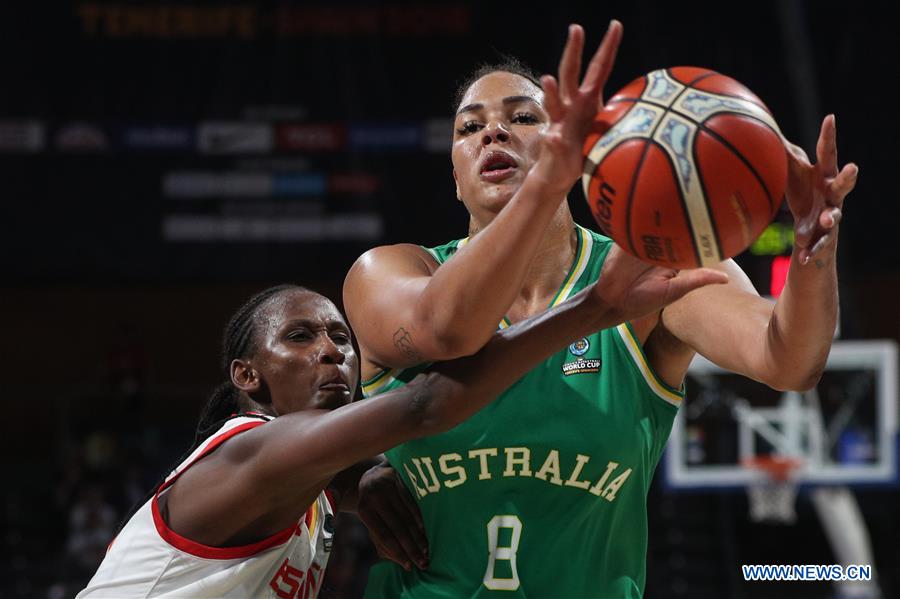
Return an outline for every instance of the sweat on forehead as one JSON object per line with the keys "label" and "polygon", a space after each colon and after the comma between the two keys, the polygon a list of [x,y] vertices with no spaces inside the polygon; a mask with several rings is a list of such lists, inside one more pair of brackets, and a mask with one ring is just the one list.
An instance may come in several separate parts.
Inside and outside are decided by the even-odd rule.
{"label": "sweat on forehead", "polygon": [[286,287],[271,295],[257,305],[250,317],[251,336],[258,341],[258,335],[264,335],[271,329],[275,327],[288,316],[289,307],[295,305],[295,301],[305,303],[314,301],[322,296],[315,292],[302,287]]}
{"label": "sweat on forehead", "polygon": [[336,308],[328,298],[314,291],[303,288],[294,288],[285,290],[269,299],[265,304],[261,305],[256,317],[269,321],[275,321],[295,317],[300,313],[312,314],[321,310],[329,311],[336,311]]}
{"label": "sweat on forehead", "polygon": [[503,71],[496,71],[485,75],[472,82],[464,91],[457,106],[457,110],[469,104],[482,102],[487,99],[500,98],[518,98],[525,97],[533,99],[537,104],[542,105],[543,99],[543,90],[537,85],[528,79],[520,75]]}
{"label": "sweat on forehead", "polygon": [[498,62],[482,64],[469,73],[457,87],[453,97],[453,107],[454,113],[462,104],[462,100],[473,84],[486,76],[496,73],[505,73],[517,76],[533,84],[535,88],[541,89],[539,74],[518,59],[512,56],[505,56]]}

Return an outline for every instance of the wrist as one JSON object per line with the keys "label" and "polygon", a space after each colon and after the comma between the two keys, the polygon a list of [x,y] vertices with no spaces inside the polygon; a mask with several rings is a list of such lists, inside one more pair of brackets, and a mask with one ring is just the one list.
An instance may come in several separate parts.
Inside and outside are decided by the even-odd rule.
{"label": "wrist", "polygon": [[602,328],[608,328],[616,313],[616,310],[612,304],[603,297],[598,281],[588,289],[582,295],[572,298],[577,300],[576,310],[578,310],[581,320],[587,324],[593,332]]}
{"label": "wrist", "polygon": [[577,176],[573,181],[570,177],[560,176],[563,169],[562,165],[554,164],[553,160],[541,156],[532,168],[528,175],[528,179],[539,189],[543,192],[562,198],[566,196],[577,180]]}
{"label": "wrist", "polygon": [[808,269],[812,267],[813,270],[820,269],[836,263],[837,251],[837,231],[833,230],[828,234],[832,237],[811,255],[807,254],[808,259],[805,263],[801,259],[802,254],[816,246],[814,245],[809,248],[801,248],[796,246],[792,249],[791,258],[791,268],[799,268]]}

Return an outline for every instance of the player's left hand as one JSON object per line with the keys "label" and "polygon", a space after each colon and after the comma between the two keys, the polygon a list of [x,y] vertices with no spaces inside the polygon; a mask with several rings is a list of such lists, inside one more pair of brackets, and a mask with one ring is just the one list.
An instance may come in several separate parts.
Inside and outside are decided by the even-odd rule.
{"label": "player's left hand", "polygon": [[689,269],[678,271],[646,263],[625,251],[616,244],[612,244],[603,265],[599,279],[590,287],[590,295],[599,300],[603,306],[614,311],[619,322],[630,321],[658,311],[692,291],[708,285],[723,284],[728,283],[728,277],[724,272],[708,268]]}
{"label": "player's left hand", "polygon": [[388,464],[381,464],[369,469],[359,480],[357,514],[369,530],[374,545],[379,556],[397,563],[409,572],[414,565],[423,570],[429,566],[428,544],[420,510],[395,470]]}
{"label": "player's left hand", "polygon": [[795,243],[799,251],[800,264],[807,264],[812,257],[834,241],[837,235],[838,225],[842,217],[842,208],[845,197],[851,192],[857,181],[858,167],[851,162],[838,171],[835,120],[834,115],[827,115],[823,122],[816,148],[817,164],[811,164],[805,150],[786,141],[788,164],[788,177],[786,191],[787,202],[795,221]]}

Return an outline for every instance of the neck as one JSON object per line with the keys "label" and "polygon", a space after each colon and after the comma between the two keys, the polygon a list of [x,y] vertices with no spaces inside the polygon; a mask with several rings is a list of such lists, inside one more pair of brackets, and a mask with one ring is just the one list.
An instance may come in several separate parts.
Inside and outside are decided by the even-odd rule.
{"label": "neck", "polygon": [[[529,316],[544,310],[552,297],[557,291],[571,268],[577,246],[577,232],[567,202],[562,202],[550,222],[523,282],[519,295],[514,302],[509,314],[515,320],[525,316]],[[474,236],[481,229],[475,221],[470,221],[469,235]]]}
{"label": "neck", "polygon": [[242,392],[238,402],[239,407],[242,412],[252,412],[264,414],[273,417],[273,418],[279,416],[274,410],[271,404],[262,404],[255,401],[246,394]]}

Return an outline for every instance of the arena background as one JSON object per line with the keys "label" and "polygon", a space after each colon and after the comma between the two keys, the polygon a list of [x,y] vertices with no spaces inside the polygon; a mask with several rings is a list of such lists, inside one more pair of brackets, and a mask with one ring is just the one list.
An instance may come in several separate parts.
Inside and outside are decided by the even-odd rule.
{"label": "arena background", "polygon": [[[372,245],[404,241],[435,244],[464,234],[467,214],[454,197],[449,154],[453,89],[475,64],[510,52],[544,72],[554,71],[569,22],[581,22],[593,49],[612,16],[625,23],[625,37],[607,92],[652,69],[682,64],[714,68],[745,83],[767,102],[787,136],[812,152],[819,122],[830,111],[837,115],[840,159],[861,165],[860,182],[846,205],[840,248],[842,338],[899,338],[900,251],[896,242],[896,140],[900,131],[891,109],[900,48],[893,21],[882,14],[882,5],[766,0],[750,3],[525,3],[78,2],[32,3],[19,0],[0,8],[0,199],[2,206],[3,400],[4,404],[1,597],[63,597],[73,595],[92,574],[118,520],[190,442],[194,420],[207,393],[219,381],[218,344],[225,319],[251,292],[272,284],[294,280],[339,300],[342,278],[355,257]],[[802,496],[796,526],[751,525],[743,493],[675,495],[656,485],[651,493],[647,597],[833,597],[828,583],[744,583],[741,563],[834,563],[819,523]],[[900,596],[900,492],[897,487],[857,489],[885,596]],[[373,553],[358,523],[343,518],[323,597],[359,597]],[[739,260],[766,292],[771,256],[744,255]],[[591,224],[578,188],[569,197],[578,221]]]}

